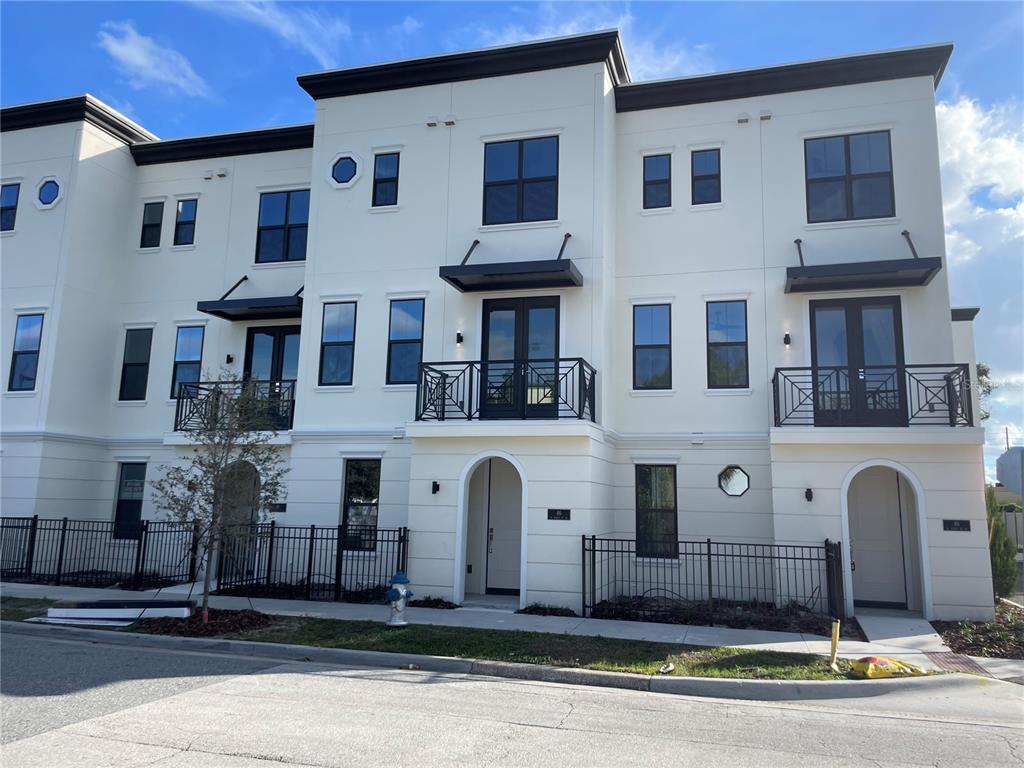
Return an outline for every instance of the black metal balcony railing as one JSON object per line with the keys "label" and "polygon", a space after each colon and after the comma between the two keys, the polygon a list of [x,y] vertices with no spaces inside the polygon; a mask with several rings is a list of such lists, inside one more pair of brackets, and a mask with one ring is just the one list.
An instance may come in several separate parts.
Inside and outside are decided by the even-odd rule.
{"label": "black metal balcony railing", "polygon": [[922,364],[893,366],[777,368],[773,380],[775,426],[899,427],[928,425],[956,427],[973,425],[971,385],[967,364]]}
{"label": "black metal balcony railing", "polygon": [[556,359],[499,362],[489,361],[437,362],[420,363],[417,386],[416,420],[559,419],[595,420],[596,370],[582,358],[560,358]]}
{"label": "black metal balcony railing", "polygon": [[242,380],[188,383],[180,386],[176,404],[174,430],[179,431],[191,429],[211,428],[220,421],[231,421],[250,431],[279,431],[291,429],[293,420],[295,400],[295,381]]}

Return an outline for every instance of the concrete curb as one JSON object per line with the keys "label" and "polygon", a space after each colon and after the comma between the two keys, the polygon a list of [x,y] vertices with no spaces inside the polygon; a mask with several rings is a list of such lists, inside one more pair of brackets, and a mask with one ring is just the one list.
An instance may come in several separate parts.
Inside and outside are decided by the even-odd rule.
{"label": "concrete curb", "polygon": [[1,621],[0,628],[3,632],[40,637],[57,633],[64,639],[127,646],[226,654],[291,662],[373,667],[391,669],[412,668],[423,671],[457,673],[513,679],[611,688],[713,698],[767,701],[787,701],[854,698],[883,695],[887,693],[1004,684],[1000,681],[963,674],[948,674],[930,677],[882,680],[815,681],[749,680],[647,675],[507,662],[281,644],[248,641],[151,635],[9,621]]}

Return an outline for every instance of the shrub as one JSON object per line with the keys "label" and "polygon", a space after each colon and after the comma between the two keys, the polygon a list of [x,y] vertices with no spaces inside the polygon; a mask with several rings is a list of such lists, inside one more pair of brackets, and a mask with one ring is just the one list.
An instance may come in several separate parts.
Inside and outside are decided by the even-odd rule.
{"label": "shrub", "polygon": [[[1003,516],[1003,509],[995,499],[994,488],[990,486],[986,488],[985,495],[988,523],[990,558],[994,593],[996,597],[1010,595],[1014,593],[1018,575],[1018,567],[1015,548],[1008,535]],[[1015,508],[1015,504],[1006,506]]]}

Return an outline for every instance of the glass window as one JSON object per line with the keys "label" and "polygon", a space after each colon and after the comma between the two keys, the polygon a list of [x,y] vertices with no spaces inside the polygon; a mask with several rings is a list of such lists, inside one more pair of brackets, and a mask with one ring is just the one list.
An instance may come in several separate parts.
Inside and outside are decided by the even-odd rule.
{"label": "glass window", "polygon": [[[175,399],[179,395],[183,385],[198,383],[200,381],[204,331],[203,326],[181,326],[177,330],[175,354],[172,377],[171,397]],[[184,394],[189,395],[187,389]]]}
{"label": "glass window", "polygon": [[354,159],[350,157],[344,157],[337,159],[332,167],[332,177],[334,181],[340,184],[345,184],[351,181],[355,177],[357,170],[357,165]]}
{"label": "glass window", "polygon": [[119,393],[119,401],[140,401],[146,399],[148,376],[152,337],[152,328],[126,329],[124,351]]}
{"label": "glass window", "polygon": [[531,221],[554,220],[557,216],[558,170],[558,137],[544,137],[540,138],[485,144],[483,199],[484,203],[483,220],[484,225]]}
{"label": "glass window", "polygon": [[356,317],[356,303],[352,302],[324,303],[323,313],[319,379],[319,385],[351,385],[353,375],[354,340]]}
{"label": "glass window", "polygon": [[39,202],[45,205],[51,205],[57,200],[60,190],[59,184],[55,181],[51,179],[46,181],[39,187],[38,196]]}
{"label": "glass window", "polygon": [[112,539],[138,539],[141,535],[141,516],[145,485],[146,463],[120,463],[118,483],[118,492],[115,511]]}
{"label": "glass window", "polygon": [[643,209],[649,209],[671,207],[671,154],[666,154],[646,156],[643,159]]}
{"label": "glass window", "polygon": [[408,300],[392,300],[390,307],[389,337],[386,384],[395,384],[416,383],[419,365],[422,359],[422,345],[424,310],[424,299],[410,299]]}
{"label": "glass window", "polygon": [[399,172],[399,153],[388,153],[375,156],[374,176],[372,198],[373,207],[392,206],[397,205],[398,180]]}
{"label": "glass window", "polygon": [[671,307],[667,303],[658,305],[639,305],[633,307],[633,388],[638,390],[651,389],[670,389],[672,385],[671,368]]}
{"label": "glass window", "polygon": [[355,550],[374,550],[376,546],[376,533],[379,505],[381,459],[346,459],[345,464],[345,475],[342,517],[343,541],[344,549]]}
{"label": "glass window", "polygon": [[720,149],[715,149],[696,151],[691,153],[691,205],[697,205],[708,204],[721,202]]}
{"label": "glass window", "polygon": [[305,260],[308,223],[309,197],[309,190],[296,190],[298,191],[262,193],[260,199],[256,251],[256,263],[264,263]]}
{"label": "glass window", "polygon": [[13,231],[15,227],[18,200],[20,191],[20,184],[14,183],[0,186],[0,231]]}
{"label": "glass window", "polygon": [[708,388],[745,388],[749,385],[746,310],[746,301],[717,301],[707,303],[707,354]]}
{"label": "glass window", "polygon": [[890,135],[888,131],[809,139],[805,140],[805,160],[807,213],[808,223],[895,217]]}
{"label": "glass window", "polygon": [[36,383],[43,318],[43,314],[25,314],[17,317],[8,386],[8,391],[31,391],[35,389]]}
{"label": "glass window", "polygon": [[195,225],[198,199],[187,199],[177,201],[176,219],[173,242],[174,245],[194,245]]}
{"label": "glass window", "polygon": [[144,206],[140,244],[140,248],[154,248],[159,247],[160,243],[163,212],[164,205],[162,201],[156,202],[145,203]]}
{"label": "glass window", "polygon": [[678,553],[676,486],[676,465],[635,465],[636,498],[636,553],[638,557],[677,558]]}
{"label": "glass window", "polygon": [[736,465],[729,465],[722,470],[718,476],[718,484],[720,489],[728,496],[741,496],[750,488],[750,479],[748,474],[740,467]]}

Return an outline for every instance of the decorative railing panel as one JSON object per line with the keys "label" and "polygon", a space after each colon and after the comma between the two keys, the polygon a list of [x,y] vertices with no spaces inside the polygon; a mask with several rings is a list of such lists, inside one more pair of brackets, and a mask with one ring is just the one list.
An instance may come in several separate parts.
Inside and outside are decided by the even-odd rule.
{"label": "decorative railing panel", "polygon": [[241,381],[222,381],[181,384],[176,403],[174,430],[178,431],[215,426],[219,420],[234,420],[253,431],[281,431],[292,429],[295,401],[295,380],[245,380]]}

